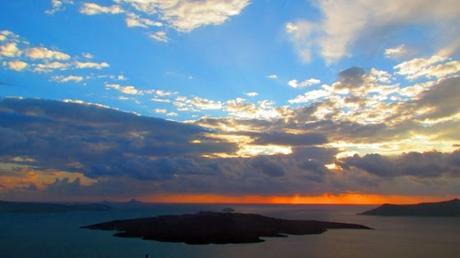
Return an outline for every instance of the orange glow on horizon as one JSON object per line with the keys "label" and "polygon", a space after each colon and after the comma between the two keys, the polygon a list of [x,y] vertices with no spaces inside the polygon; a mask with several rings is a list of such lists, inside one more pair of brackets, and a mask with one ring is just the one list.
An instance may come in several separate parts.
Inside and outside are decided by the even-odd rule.
{"label": "orange glow on horizon", "polygon": [[452,196],[415,196],[393,195],[368,194],[358,193],[353,193],[333,194],[325,193],[321,195],[311,196],[302,195],[284,196],[243,195],[242,196],[232,195],[206,194],[162,194],[140,197],[141,200],[154,203],[161,203],[208,204],[293,204],[342,204],[363,205],[367,204],[376,205],[385,203],[402,204],[407,204],[423,202],[435,202],[455,198]]}

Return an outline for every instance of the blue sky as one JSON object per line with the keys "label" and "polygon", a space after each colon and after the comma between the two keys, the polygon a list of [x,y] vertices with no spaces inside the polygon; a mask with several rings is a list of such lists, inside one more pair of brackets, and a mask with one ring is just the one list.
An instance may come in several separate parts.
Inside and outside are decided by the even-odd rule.
{"label": "blue sky", "polygon": [[[314,22],[322,21],[321,9],[316,3],[307,1],[247,1],[247,5],[239,10],[238,15],[230,16],[222,24],[216,25],[205,24],[187,32],[182,32],[165,24],[161,30],[167,31],[168,42],[160,42],[149,38],[147,34],[160,29],[154,28],[126,27],[124,14],[110,14],[100,13],[92,15],[83,15],[84,1],[76,1],[72,4],[62,3],[62,9],[50,14],[51,2],[41,1],[32,5],[26,1],[9,1],[2,4],[3,14],[0,21],[3,29],[11,31],[34,46],[42,46],[76,56],[90,52],[98,62],[107,62],[110,67],[96,71],[87,69],[79,71],[54,71],[46,73],[18,72],[2,69],[1,74],[5,81],[19,87],[2,87],[1,94],[7,96],[37,97],[48,99],[75,99],[103,104],[123,110],[153,116],[164,116],[153,111],[157,109],[166,109],[179,115],[173,119],[181,120],[192,119],[192,112],[178,112],[173,105],[149,101],[151,96],[129,96],[131,100],[118,100],[123,94],[105,89],[104,84],[113,82],[106,78],[84,80],[77,83],[57,83],[50,80],[52,76],[124,75],[127,79],[117,83],[124,85],[130,85],[143,90],[157,89],[175,92],[179,95],[194,96],[221,102],[240,97],[253,101],[268,99],[280,106],[288,104],[288,100],[303,92],[320,87],[320,83],[301,90],[288,87],[288,82],[295,79],[300,81],[315,77],[323,83],[331,83],[335,81],[339,72],[355,65],[368,70],[374,67],[384,70],[391,70],[400,60],[389,59],[384,56],[385,49],[405,44],[414,48],[419,56],[430,55],[446,43],[433,38],[440,33],[430,25],[416,26],[408,24],[395,29],[381,28],[386,34],[375,39],[361,38],[367,35],[356,35],[357,39],[347,47],[348,54],[330,62],[324,60],[317,47],[312,47],[311,60],[305,61],[296,53],[295,44],[286,30],[286,24],[306,20]],[[208,111],[209,115],[222,116],[226,112]],[[96,2],[102,6],[112,6],[111,1]],[[257,92],[258,96],[250,98],[244,95],[249,92]],[[139,12],[154,21],[158,16]],[[268,75],[277,75],[278,79],[268,79]],[[195,112],[200,117],[208,112]],[[428,39],[432,42],[428,47],[425,43]]]}
{"label": "blue sky", "polygon": [[[374,176],[383,176],[366,165],[374,154],[392,158],[381,162],[413,162],[405,153],[455,153],[460,140],[454,131],[459,129],[458,95],[460,31],[460,9],[455,0],[440,0],[435,3],[429,0],[387,1],[367,0],[363,1],[211,0],[50,0],[36,1],[3,1],[0,6],[0,95],[8,103],[10,97],[27,99],[33,98],[98,107],[102,106],[147,117],[154,117],[176,121],[178,126],[199,126],[212,131],[214,135],[189,136],[190,144],[203,144],[216,141],[231,144],[220,151],[201,151],[199,158],[249,159],[281,155],[293,158],[301,151],[298,143],[306,136],[307,143],[301,145],[332,151],[334,156],[318,160],[327,171],[344,171],[350,168],[339,164],[352,163],[355,168],[351,174],[366,171]],[[297,186],[288,186],[286,193],[301,192]],[[310,138],[318,139],[316,133],[328,140],[311,143]],[[431,194],[414,186],[413,193]],[[9,154],[3,161],[10,164],[14,154]],[[270,167],[268,174],[284,174]],[[42,103],[30,102],[25,106],[36,105],[39,110]],[[10,109],[18,113],[23,103]],[[408,194],[396,187],[394,191],[400,194]],[[54,169],[75,170],[65,166]],[[352,159],[356,153],[363,160]],[[385,184],[379,193],[386,193]],[[370,191],[358,187],[356,191]],[[257,135],[263,132],[271,135]]]}

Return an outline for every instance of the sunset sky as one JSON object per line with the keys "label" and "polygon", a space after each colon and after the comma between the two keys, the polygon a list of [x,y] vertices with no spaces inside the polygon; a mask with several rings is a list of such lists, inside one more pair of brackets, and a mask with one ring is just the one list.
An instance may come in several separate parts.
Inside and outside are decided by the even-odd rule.
{"label": "sunset sky", "polygon": [[151,202],[264,203],[404,203],[452,198],[460,195],[460,5],[457,0],[332,1],[244,0],[17,0],[0,2],[0,199],[44,201],[85,201],[138,199]]}

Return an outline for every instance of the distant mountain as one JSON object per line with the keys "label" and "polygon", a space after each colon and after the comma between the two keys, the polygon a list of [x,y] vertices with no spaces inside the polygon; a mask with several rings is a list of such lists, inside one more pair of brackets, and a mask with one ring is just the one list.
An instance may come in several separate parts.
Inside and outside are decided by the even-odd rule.
{"label": "distant mountain", "polygon": [[427,203],[423,203],[410,205],[405,205],[385,204],[379,207],[360,213],[360,215],[366,215],[389,216],[439,216],[460,217],[460,199],[454,199],[448,201]]}
{"label": "distant mountain", "polygon": [[105,205],[99,204],[65,204],[49,203],[27,202],[20,202],[0,201],[0,212],[6,212],[29,213],[42,213],[47,212],[54,213],[61,212],[84,211],[105,211],[111,209],[111,207]]}

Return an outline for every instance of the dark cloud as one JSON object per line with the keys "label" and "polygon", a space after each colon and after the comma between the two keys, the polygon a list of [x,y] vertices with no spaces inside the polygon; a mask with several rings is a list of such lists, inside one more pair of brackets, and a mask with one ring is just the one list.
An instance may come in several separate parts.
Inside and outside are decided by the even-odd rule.
{"label": "dark cloud", "polygon": [[278,163],[268,157],[258,157],[253,159],[251,163],[253,168],[257,171],[270,176],[277,177],[285,175],[285,172],[283,167]]}
{"label": "dark cloud", "polygon": [[413,177],[438,177],[447,174],[455,176],[460,176],[460,151],[456,151],[452,153],[444,153],[433,151],[431,152],[411,152],[392,157],[384,156],[377,154],[369,154],[362,156],[357,155],[341,160],[341,166],[345,169],[356,168],[364,170],[369,173],[382,177],[415,176]]}
{"label": "dark cloud", "polygon": [[352,67],[347,69],[340,72],[338,78],[338,83],[340,83],[336,85],[337,89],[348,88],[355,86],[359,86],[363,84],[364,82],[364,78],[366,74],[365,70],[361,68],[357,67]]}
{"label": "dark cloud", "polygon": [[414,103],[417,108],[430,108],[429,114],[425,114],[426,118],[438,118],[447,116],[455,114],[460,111],[460,77],[455,78],[451,78],[443,80],[438,84],[434,86],[431,90],[425,91],[419,99]]}
{"label": "dark cloud", "polygon": [[0,102],[0,155],[5,156],[25,156],[35,159],[34,165],[42,169],[50,168],[71,171],[78,171],[83,170],[87,176],[93,177],[106,176],[118,176],[128,174],[134,177],[155,179],[168,178],[173,175],[173,171],[201,171],[194,168],[193,159],[182,159],[177,157],[198,157],[205,153],[214,152],[232,152],[237,147],[232,144],[209,139],[199,144],[190,144],[194,139],[202,137],[209,131],[201,127],[158,119],[139,116],[93,105],[86,105],[53,101],[5,99]]}
{"label": "dark cloud", "polygon": [[[447,153],[433,152],[413,152],[391,157],[375,154],[357,156],[336,160],[335,156],[342,150],[322,146],[322,144],[339,140],[352,143],[368,143],[403,138],[415,130],[436,130],[441,135],[442,127],[423,128],[414,121],[399,122],[395,127],[384,123],[368,124],[327,119],[317,120],[312,115],[316,109],[315,105],[294,110],[284,119],[268,121],[260,120],[239,120],[228,118],[200,120],[194,124],[181,123],[140,116],[92,105],[40,100],[2,99],[0,103],[0,162],[7,163],[18,157],[24,158],[18,163],[33,168],[37,173],[54,169],[79,173],[96,181],[90,185],[81,183],[80,179],[59,178],[45,188],[22,187],[12,190],[0,185],[0,198],[24,197],[49,199],[56,198],[123,198],[158,193],[278,194],[321,194],[325,192],[338,193],[347,191],[416,194],[431,194],[447,188],[451,193],[459,193],[460,152]],[[254,144],[292,145],[292,153],[288,155],[276,155],[247,158],[204,158],[203,155],[215,153],[235,153],[239,147],[235,144],[209,137],[209,133],[242,135],[252,137]],[[457,93],[454,87],[456,80],[441,83],[432,89],[441,93],[426,93],[419,99],[420,107],[433,107],[440,114],[453,114],[456,97],[447,95]],[[362,76],[360,70],[350,70],[341,75],[343,83],[357,83]],[[344,170],[340,173],[331,172],[325,165],[332,163],[339,164]],[[248,128],[229,132],[221,132],[220,128]],[[437,103],[442,96],[446,96],[448,103]],[[414,112],[416,105],[412,103],[407,108]],[[15,170],[7,172],[14,176]],[[193,142],[199,140],[199,145]]]}
{"label": "dark cloud", "polygon": [[317,145],[327,143],[327,137],[320,133],[312,133],[292,134],[276,132],[271,133],[263,133],[253,135],[257,137],[256,142],[258,144],[267,144],[288,145]]}
{"label": "dark cloud", "polygon": [[[81,184],[80,179],[74,180],[59,178],[47,187],[47,196],[59,193],[100,196],[104,195],[141,194],[160,192],[277,193],[298,192],[310,184],[309,191],[316,191],[328,172],[324,165],[334,160],[337,150],[310,146],[327,142],[325,135],[314,133],[307,133],[296,135],[281,133],[247,133],[260,144],[276,144],[295,145],[292,155],[261,156],[250,158],[203,158],[203,154],[216,153],[234,153],[237,149],[234,144],[206,137],[207,133],[219,133],[219,130],[210,130],[199,126],[139,116],[93,105],[31,99],[3,99],[0,103],[0,162],[10,162],[16,157],[22,157],[21,165],[31,166],[35,172],[55,170],[80,173],[98,182],[90,186]],[[21,189],[21,193],[34,191]],[[192,143],[197,139],[201,140],[199,144]],[[259,125],[266,125],[260,121]]]}

